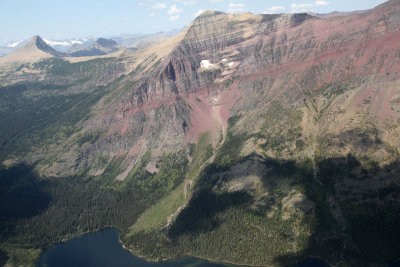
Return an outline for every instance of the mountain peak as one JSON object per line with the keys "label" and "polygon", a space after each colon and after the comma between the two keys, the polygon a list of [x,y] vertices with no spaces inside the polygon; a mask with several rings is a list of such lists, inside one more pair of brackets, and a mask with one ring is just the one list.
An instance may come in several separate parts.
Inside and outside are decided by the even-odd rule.
{"label": "mountain peak", "polygon": [[43,39],[38,35],[34,35],[36,36],[33,36],[29,42],[30,43],[36,43],[38,41],[43,41]]}
{"label": "mountain peak", "polygon": [[210,15],[222,13],[223,12],[211,10],[207,10],[205,11],[200,15]]}
{"label": "mountain peak", "polygon": [[88,46],[80,45],[75,45],[71,47],[68,51],[69,54],[74,57],[93,56],[104,55],[115,52],[121,49],[117,42],[112,39],[100,38],[99,38],[92,44]]}
{"label": "mountain peak", "polygon": [[118,46],[117,42],[112,39],[100,38],[96,40],[96,43],[99,45],[104,46],[102,47],[107,47]]}
{"label": "mountain peak", "polygon": [[226,14],[226,13],[219,11],[207,10],[203,12],[196,18],[207,17],[214,16],[222,14]]}
{"label": "mountain peak", "polygon": [[40,49],[40,47],[44,47],[47,46],[46,42],[38,35],[36,35],[32,37],[30,41],[26,44],[26,47],[36,47]]}
{"label": "mountain peak", "polygon": [[40,36],[36,35],[31,38],[31,39],[26,45],[15,50],[11,53],[1,59],[0,62],[33,62],[37,60],[54,56],[59,57],[65,56],[65,54],[58,51],[49,46]]}
{"label": "mountain peak", "polygon": [[374,9],[377,10],[382,10],[382,9],[387,11],[388,12],[397,12],[400,8],[400,1],[396,0],[389,0],[379,5]]}
{"label": "mountain peak", "polygon": [[26,44],[25,48],[36,48],[46,53],[50,54],[54,56],[63,56],[63,53],[59,52],[48,45],[39,35],[34,35],[31,40]]}

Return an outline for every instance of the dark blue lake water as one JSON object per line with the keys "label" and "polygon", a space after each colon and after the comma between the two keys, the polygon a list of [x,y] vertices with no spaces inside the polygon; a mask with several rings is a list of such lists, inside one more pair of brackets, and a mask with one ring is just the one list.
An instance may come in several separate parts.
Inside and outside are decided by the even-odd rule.
{"label": "dark blue lake water", "polygon": [[[230,265],[212,263],[207,261],[189,257],[184,257],[180,259],[157,263],[147,261],[141,258],[135,256],[123,248],[119,242],[119,232],[115,229],[108,229],[98,232],[86,235],[70,240],[66,243],[58,244],[50,248],[43,252],[38,262],[37,267],[108,267],[196,267],[225,267]],[[300,267],[324,267],[329,266],[316,259],[310,259],[305,262],[297,266]]]}
{"label": "dark blue lake water", "polygon": [[389,263],[388,266],[389,267],[400,267],[400,259],[396,259],[398,260],[395,260]]}

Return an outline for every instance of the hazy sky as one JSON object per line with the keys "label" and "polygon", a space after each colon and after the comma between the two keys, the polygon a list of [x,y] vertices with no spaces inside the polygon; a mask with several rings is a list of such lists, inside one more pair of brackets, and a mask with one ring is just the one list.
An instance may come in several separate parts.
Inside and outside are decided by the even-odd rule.
{"label": "hazy sky", "polygon": [[27,38],[37,34],[47,39],[56,39],[75,38],[88,36],[107,37],[124,33],[153,33],[161,31],[168,31],[181,28],[188,24],[200,10],[216,10],[228,12],[277,13],[287,13],[308,11],[320,13],[326,13],[334,11],[347,11],[369,9],[386,1],[384,0],[258,0],[70,0],[66,1],[56,0],[0,0],[0,44]]}

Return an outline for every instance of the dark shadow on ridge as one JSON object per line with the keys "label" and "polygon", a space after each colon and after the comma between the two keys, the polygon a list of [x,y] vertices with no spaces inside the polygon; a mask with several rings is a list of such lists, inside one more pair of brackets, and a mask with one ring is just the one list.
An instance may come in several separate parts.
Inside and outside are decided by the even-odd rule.
{"label": "dark shadow on ridge", "polygon": [[196,235],[202,233],[211,231],[219,227],[222,222],[218,219],[217,215],[231,207],[236,207],[248,203],[252,199],[250,195],[244,192],[225,193],[218,195],[209,190],[205,189],[196,194],[192,199],[188,205],[188,207],[181,212],[175,222],[171,227],[168,233],[169,237],[173,240],[177,239],[182,235],[189,234]]}
{"label": "dark shadow on ridge", "polygon": [[328,267],[330,266],[317,258],[314,258],[312,257],[296,265],[290,266],[293,267]]}
{"label": "dark shadow on ridge", "polygon": [[49,206],[50,202],[52,199],[50,195],[42,190],[47,182],[41,179],[34,173],[33,168],[23,164],[22,164],[6,169],[0,167],[0,221],[1,239],[4,240],[11,233],[16,221],[33,217],[45,211]]}
{"label": "dark shadow on ridge", "polygon": [[0,249],[0,266],[5,266],[5,265],[9,259],[9,258],[6,252]]}
{"label": "dark shadow on ridge", "polygon": [[[386,264],[400,255],[400,215],[400,186],[395,181],[399,179],[400,167],[400,162],[396,161],[382,167],[367,158],[363,158],[363,163],[357,158],[349,154],[345,157],[323,159],[317,162],[318,172],[315,180],[311,172],[313,167],[296,164],[296,171],[305,173],[298,182],[302,185],[308,198],[315,202],[315,212],[316,222],[314,226],[308,247],[298,254],[288,254],[275,258],[275,262],[279,265],[286,266],[303,258],[316,256],[332,264],[343,255],[346,263],[352,266],[375,264]],[[342,211],[346,229],[340,224],[333,214],[338,208]],[[336,205],[330,205],[328,199],[335,198]]]}
{"label": "dark shadow on ridge", "polygon": [[[337,260],[344,256],[346,263],[351,265],[377,263],[382,265],[400,256],[400,216],[395,216],[400,214],[400,187],[398,181],[400,170],[400,162],[396,161],[388,165],[380,167],[365,157],[362,161],[350,154],[348,156],[317,160],[316,164],[318,169],[316,178],[314,172],[313,162],[309,159],[298,161],[269,158],[263,159],[256,155],[252,155],[235,162],[235,164],[256,156],[265,164],[267,171],[262,180],[269,196],[281,198],[285,196],[281,189],[283,185],[287,185],[291,188],[300,187],[308,198],[315,203],[314,213],[315,219],[311,225],[311,237],[303,249],[297,253],[285,253],[273,259],[277,266],[289,266],[295,263],[300,263],[311,257],[317,257],[330,264],[335,264]],[[176,240],[181,236],[188,234],[195,236],[200,233],[209,232],[216,229],[225,222],[219,221],[217,215],[232,207],[244,208],[256,215],[264,217],[270,206],[259,212],[248,209],[254,202],[253,196],[246,192],[237,192],[216,194],[213,190],[219,179],[216,174],[222,171],[212,164],[204,170],[196,186],[196,193],[188,205],[180,214],[169,230],[168,235],[171,240]],[[346,229],[334,214],[338,209],[342,211]],[[360,183],[360,189],[354,189],[352,184]],[[334,204],[330,203],[330,199],[336,199]],[[345,242],[353,246],[344,246]]]}

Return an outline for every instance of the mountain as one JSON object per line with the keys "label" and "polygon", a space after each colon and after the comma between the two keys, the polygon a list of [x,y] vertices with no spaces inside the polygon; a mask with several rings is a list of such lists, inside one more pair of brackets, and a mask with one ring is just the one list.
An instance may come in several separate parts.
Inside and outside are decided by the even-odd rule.
{"label": "mountain", "polygon": [[[43,39],[44,42],[56,50],[65,53],[72,45],[77,44],[81,44],[86,46],[91,44],[96,40],[92,38],[94,37],[88,37],[84,38],[77,38],[71,39],[57,40],[53,40]],[[0,45],[0,56],[4,56],[11,53],[13,51],[25,45],[30,41],[28,40],[20,40],[18,41],[14,41],[4,45]]]}
{"label": "mountain", "polygon": [[[0,253],[9,265],[20,265],[33,262],[42,248],[80,234],[112,226],[121,230],[121,243],[135,253],[154,261],[188,255],[236,264],[266,266],[290,266],[313,255],[334,266],[381,266],[400,256],[400,189],[399,171],[400,123],[399,88],[400,2],[391,0],[371,10],[323,17],[305,13],[268,15],[234,14],[212,11],[205,11],[176,36],[147,45],[135,51],[121,50],[110,54],[85,58],[63,58],[48,56],[31,63],[9,67],[0,60],[0,126],[0,145],[1,177],[0,198]],[[96,42],[99,47],[116,47],[113,41]],[[32,52],[51,54],[33,46]]]}
{"label": "mountain", "polygon": [[112,38],[120,45],[127,48],[141,48],[145,46],[147,46],[155,42],[172,37],[178,34],[180,32],[178,31],[173,31],[169,32],[161,32],[153,34],[141,35],[129,35],[127,34]]}
{"label": "mountain", "polygon": [[[162,32],[154,34],[143,35],[137,34],[135,35],[125,34],[111,39],[99,38],[97,43],[93,37],[82,38],[78,39],[52,40],[42,39],[45,43],[57,51],[62,52],[65,57],[67,52],[77,55],[81,54],[85,56],[90,56],[103,55],[117,51],[121,49],[121,47],[132,49],[136,49],[142,47],[147,46],[153,43],[176,35],[179,33],[175,30],[167,33]],[[30,40],[20,40],[22,41],[13,42],[0,46],[0,57],[3,57],[9,54],[13,51],[27,44]]]}
{"label": "mountain", "polygon": [[15,50],[5,57],[1,58],[0,62],[18,62],[39,60],[44,58],[53,57],[53,56],[58,57],[65,56],[65,54],[59,52],[48,45],[46,43],[42,38],[38,36],[34,36],[27,44],[22,47]]}
{"label": "mountain", "polygon": [[339,16],[347,16],[356,14],[360,14],[368,12],[370,10],[358,10],[360,11],[345,12],[341,12],[335,11],[330,13],[324,14],[313,14],[315,13],[311,14],[320,18],[329,18]]}
{"label": "mountain", "polygon": [[79,44],[75,44],[69,48],[68,53],[69,55],[75,57],[104,55],[115,52],[121,49],[115,41],[111,39],[99,38],[92,44],[88,46],[81,45]]}
{"label": "mountain", "polygon": [[36,48],[44,52],[57,57],[64,55],[64,54],[57,51],[47,44],[42,38],[38,36],[34,36],[26,46],[23,47],[28,49],[31,48],[36,49]]}

